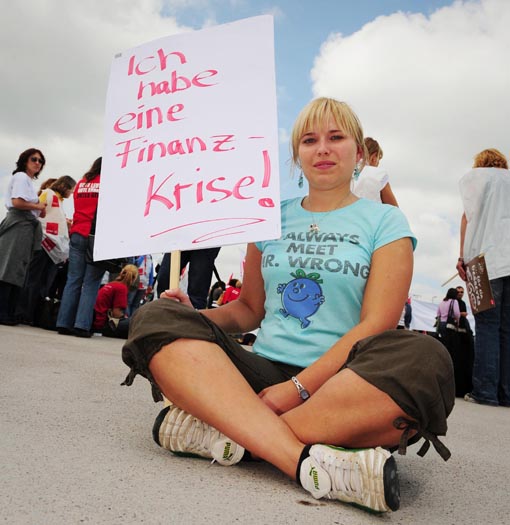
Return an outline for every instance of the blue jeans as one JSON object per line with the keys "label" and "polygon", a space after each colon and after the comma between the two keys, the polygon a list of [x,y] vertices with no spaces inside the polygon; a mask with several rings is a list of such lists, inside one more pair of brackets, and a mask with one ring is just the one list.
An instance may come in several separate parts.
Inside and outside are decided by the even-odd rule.
{"label": "blue jeans", "polygon": [[86,254],[88,239],[76,233],[72,233],[70,240],[69,265],[66,284],[64,290],[57,320],[57,328],[65,328],[69,329],[76,328],[89,331],[92,325],[94,307],[104,270],[86,263]]}
{"label": "blue jeans", "polygon": [[472,394],[475,399],[485,404],[510,406],[510,276],[494,279],[490,281],[492,291],[496,307],[491,309],[475,314],[476,331],[475,344],[475,356],[473,370],[473,390]]}

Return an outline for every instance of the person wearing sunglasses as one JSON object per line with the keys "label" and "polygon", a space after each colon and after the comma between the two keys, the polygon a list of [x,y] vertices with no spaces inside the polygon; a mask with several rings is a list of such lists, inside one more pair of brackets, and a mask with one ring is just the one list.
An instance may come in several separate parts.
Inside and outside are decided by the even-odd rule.
{"label": "person wearing sunglasses", "polygon": [[46,204],[40,202],[33,181],[37,179],[45,164],[45,157],[39,149],[29,148],[20,154],[11,180],[8,186],[5,199],[5,205],[8,211],[6,216],[0,224],[0,324],[15,325],[17,321],[14,315],[15,308],[19,293],[23,285],[33,252],[41,249],[42,231],[38,218],[45,216]]}

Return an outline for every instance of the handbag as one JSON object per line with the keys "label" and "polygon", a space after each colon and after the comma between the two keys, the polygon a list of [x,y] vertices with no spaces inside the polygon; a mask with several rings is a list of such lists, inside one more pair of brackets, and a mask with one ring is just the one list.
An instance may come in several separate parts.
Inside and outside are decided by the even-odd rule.
{"label": "handbag", "polygon": [[57,330],[56,324],[60,306],[60,300],[55,298],[45,297],[43,300],[42,298],[36,310],[35,319],[35,326],[48,330]]}
{"label": "handbag", "polygon": [[68,227],[64,213],[59,199],[53,190],[47,189],[44,192],[46,196],[46,201],[48,205],[46,209],[46,214],[44,218],[39,217],[43,233],[43,238],[41,244],[42,249],[44,249],[54,264],[60,264],[65,262],[69,256],[69,238]]}
{"label": "handbag", "polygon": [[458,329],[458,323],[456,318],[454,317],[453,312],[453,299],[450,300],[450,305],[447,318],[446,324],[446,328],[452,330],[457,331]]}
{"label": "handbag", "polygon": [[119,273],[126,264],[130,264],[134,258],[122,258],[101,260],[95,261],[93,256],[94,252],[95,233],[97,214],[97,208],[91,225],[91,229],[88,237],[88,241],[86,253],[86,262],[105,271],[107,271],[111,274]]}

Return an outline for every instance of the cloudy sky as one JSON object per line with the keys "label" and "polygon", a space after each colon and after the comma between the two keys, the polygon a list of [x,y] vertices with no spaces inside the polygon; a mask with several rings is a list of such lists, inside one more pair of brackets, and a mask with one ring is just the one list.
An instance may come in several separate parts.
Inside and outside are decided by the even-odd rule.
{"label": "cloudy sky", "polygon": [[[510,3],[506,0],[446,1],[434,0],[318,0],[311,2],[292,0],[26,0],[2,3],[0,23],[0,64],[2,69],[0,135],[0,193],[1,199],[20,151],[32,146],[40,148],[48,161],[41,179],[68,174],[78,179],[102,152],[104,104],[111,60],[117,52],[160,37],[264,14],[274,15],[282,198],[299,195],[296,180],[288,175],[288,137],[294,119],[301,107],[314,97],[325,95],[347,101],[360,116],[367,136],[377,137],[384,150],[382,165],[389,172],[392,188],[419,241],[411,292],[417,299],[437,301],[447,290],[440,285],[454,274],[458,250],[459,223],[462,211],[457,182],[472,165],[473,156],[482,149],[493,146],[510,155],[509,110],[510,75],[507,58],[510,47]],[[222,249],[217,266],[223,278],[239,273],[240,247],[229,247]]]}

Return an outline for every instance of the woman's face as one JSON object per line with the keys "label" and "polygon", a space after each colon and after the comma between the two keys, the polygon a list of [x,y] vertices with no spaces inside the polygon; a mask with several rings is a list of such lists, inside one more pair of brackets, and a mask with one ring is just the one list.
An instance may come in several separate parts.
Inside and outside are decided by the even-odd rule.
{"label": "woman's face", "polygon": [[43,161],[41,156],[37,151],[28,158],[25,170],[26,173],[32,178],[39,173],[43,166]]}
{"label": "woman's face", "polygon": [[374,167],[378,167],[380,162],[380,157],[378,152],[377,152],[370,155],[369,160],[369,165]]}
{"label": "woman's face", "polygon": [[310,188],[327,190],[344,186],[350,183],[356,163],[361,159],[361,152],[352,136],[341,130],[331,117],[318,129],[309,130],[301,138],[298,151],[301,168],[309,183]]}
{"label": "woman's face", "polygon": [[73,185],[73,187],[67,190],[66,191],[64,196],[63,194],[63,198],[69,198],[73,193],[75,187]]}

